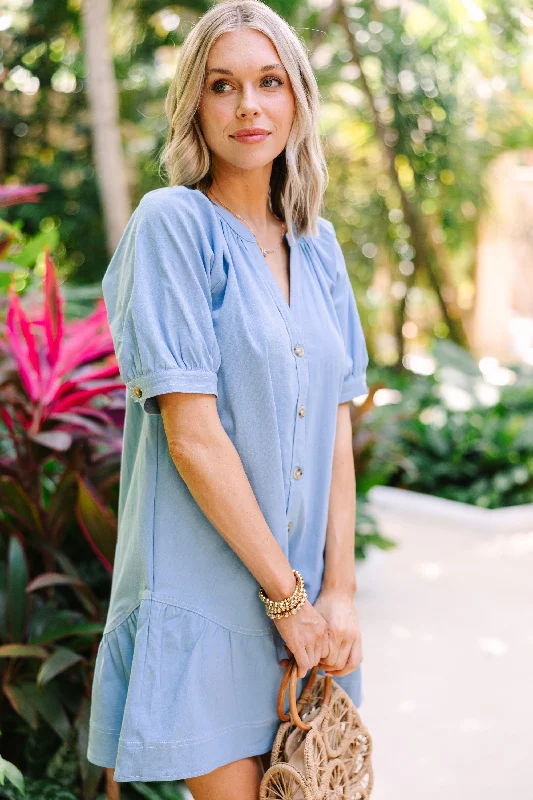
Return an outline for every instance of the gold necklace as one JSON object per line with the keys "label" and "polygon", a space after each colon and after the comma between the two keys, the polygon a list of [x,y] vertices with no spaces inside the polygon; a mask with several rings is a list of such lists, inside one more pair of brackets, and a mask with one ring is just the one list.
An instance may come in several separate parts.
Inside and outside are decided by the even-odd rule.
{"label": "gold necklace", "polygon": [[257,237],[251,226],[247,223],[245,219],[237,213],[233,211],[229,208],[223,203],[217,199],[217,203],[218,202],[232,214],[243,222],[250,230],[253,234],[255,238],[263,256],[273,253],[280,249],[280,248],[283,243],[283,238],[285,234],[286,226],[284,222],[281,223],[283,232],[282,233],[280,244],[276,248],[272,249],[267,249],[262,247],[257,239]]}

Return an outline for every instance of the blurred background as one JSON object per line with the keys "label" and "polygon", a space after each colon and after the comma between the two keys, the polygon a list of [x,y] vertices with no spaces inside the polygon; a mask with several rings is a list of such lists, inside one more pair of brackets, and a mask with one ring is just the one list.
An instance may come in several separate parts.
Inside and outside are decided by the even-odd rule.
{"label": "blurred background", "polygon": [[[324,213],[334,224],[348,265],[370,352],[369,395],[352,403],[353,443],[357,474],[357,597],[363,636],[363,718],[374,738],[375,800],[533,798],[531,717],[533,506],[533,11],[528,0],[360,0],[289,0],[272,4],[306,41],[322,98],[321,128],[330,174]],[[145,192],[166,184],[157,162],[167,128],[163,105],[184,38],[209,5],[193,0],[183,5],[151,0],[0,0],[0,664],[1,676],[0,798],[59,798],[188,798],[184,783],[119,784],[85,759],[92,669],[105,618],[113,560],[125,398],[101,296],[100,280],[128,219]]]}

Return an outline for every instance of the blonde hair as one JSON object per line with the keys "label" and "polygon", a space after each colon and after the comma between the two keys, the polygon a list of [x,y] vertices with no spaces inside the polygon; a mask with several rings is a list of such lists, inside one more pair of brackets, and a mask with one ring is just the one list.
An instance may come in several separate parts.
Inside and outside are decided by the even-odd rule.
{"label": "blonde hair", "polygon": [[292,26],[261,0],[221,0],[200,17],[184,41],[175,75],[168,92],[165,105],[169,126],[166,142],[161,154],[161,165],[167,173],[170,185],[185,185],[206,192],[211,184],[211,153],[202,134],[197,118],[197,112],[204,84],[207,58],[212,44],[223,33],[245,28],[258,30],[270,38],[289,77],[295,98],[295,111],[293,123],[285,149],[273,161],[270,189],[270,203],[273,213],[286,222],[289,238],[293,239],[295,229],[298,235],[318,235],[317,222],[329,176],[318,127],[320,96],[316,80],[308,58],[307,47]]}

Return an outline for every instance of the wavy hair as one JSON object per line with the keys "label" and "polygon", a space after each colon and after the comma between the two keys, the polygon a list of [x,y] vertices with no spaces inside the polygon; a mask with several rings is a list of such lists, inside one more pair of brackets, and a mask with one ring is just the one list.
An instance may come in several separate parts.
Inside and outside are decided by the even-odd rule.
{"label": "wavy hair", "polygon": [[329,176],[318,126],[320,93],[309,59],[306,45],[291,25],[261,0],[221,0],[201,16],[184,40],[176,72],[166,97],[165,110],[169,125],[166,141],[161,153],[160,164],[167,174],[170,185],[185,185],[206,193],[211,184],[211,153],[205,141],[197,117],[197,112],[204,86],[207,57],[212,44],[223,33],[250,27],[270,37],[289,76],[295,99],[294,121],[285,148],[273,161],[269,193],[271,211],[286,222],[289,238],[294,238],[294,230],[299,235],[318,235],[317,222]]}

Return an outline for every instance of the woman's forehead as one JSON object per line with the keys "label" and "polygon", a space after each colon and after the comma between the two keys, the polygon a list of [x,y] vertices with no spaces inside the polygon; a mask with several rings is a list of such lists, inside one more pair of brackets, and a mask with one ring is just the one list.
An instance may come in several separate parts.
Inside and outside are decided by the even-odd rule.
{"label": "woman's forehead", "polygon": [[[262,67],[276,62],[280,65],[280,59],[275,46],[270,38],[262,32],[252,28],[242,28],[221,34],[213,43],[208,51],[207,63],[210,68],[217,66],[233,68],[227,62],[231,62],[235,68],[239,66],[254,66],[258,71]],[[216,58],[217,64],[212,63]]]}

